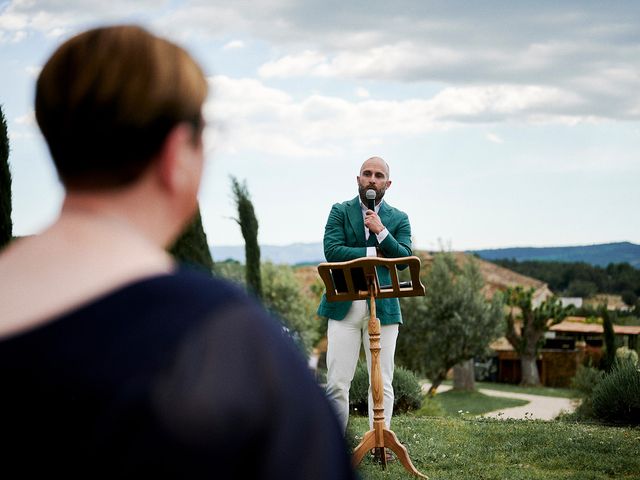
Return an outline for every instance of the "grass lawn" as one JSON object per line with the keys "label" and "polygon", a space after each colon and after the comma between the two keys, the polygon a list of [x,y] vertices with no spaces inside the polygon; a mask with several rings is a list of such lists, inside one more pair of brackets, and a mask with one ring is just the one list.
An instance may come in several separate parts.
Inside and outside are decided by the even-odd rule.
{"label": "grass lawn", "polygon": [[495,410],[526,405],[528,401],[524,400],[489,396],[479,392],[462,392],[450,390],[445,392],[437,394],[435,398],[443,408],[446,414],[450,416],[459,416],[462,414],[479,415]]}
{"label": "grass lawn", "polygon": [[[551,422],[524,420],[469,419],[445,417],[420,417],[408,415],[394,416],[392,429],[407,448],[416,468],[431,479],[515,479],[563,479],[588,480],[618,478],[623,479],[640,479],[640,428],[627,428],[565,422]],[[397,460],[383,470],[366,456],[358,468],[363,479],[414,479]],[[367,417],[352,416],[347,434],[355,447],[368,427]]]}

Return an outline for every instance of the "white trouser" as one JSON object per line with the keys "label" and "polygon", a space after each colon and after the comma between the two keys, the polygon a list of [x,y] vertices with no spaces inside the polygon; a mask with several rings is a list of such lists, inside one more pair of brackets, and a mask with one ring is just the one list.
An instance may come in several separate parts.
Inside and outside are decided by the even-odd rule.
{"label": "white trouser", "polygon": [[[364,345],[369,376],[371,371],[371,356],[368,330],[369,312],[368,301],[364,300],[354,301],[344,320],[328,320],[327,379],[326,393],[333,406],[345,432],[349,414],[349,391],[359,357],[361,341]],[[396,341],[398,333],[398,324],[381,325],[380,346],[380,364],[383,384],[385,424],[389,429],[393,410],[394,396],[392,384],[394,369],[394,357]],[[368,405],[370,430],[373,428],[373,404],[371,386],[369,381]]]}

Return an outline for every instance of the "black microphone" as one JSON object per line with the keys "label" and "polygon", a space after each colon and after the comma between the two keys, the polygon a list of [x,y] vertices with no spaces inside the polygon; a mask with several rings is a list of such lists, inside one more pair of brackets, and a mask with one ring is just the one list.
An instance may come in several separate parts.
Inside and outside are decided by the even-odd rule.
{"label": "black microphone", "polygon": [[367,208],[370,210],[375,211],[375,207],[376,191],[372,189],[368,189],[365,193],[365,194],[367,201]]}

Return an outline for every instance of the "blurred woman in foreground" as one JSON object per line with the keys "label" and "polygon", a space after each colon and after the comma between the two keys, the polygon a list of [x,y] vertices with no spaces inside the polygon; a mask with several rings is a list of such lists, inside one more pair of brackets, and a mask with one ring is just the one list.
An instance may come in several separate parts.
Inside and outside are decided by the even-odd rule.
{"label": "blurred woman in foreground", "polygon": [[207,82],[200,68],[185,50],[134,25],[93,29],[71,38],[56,50],[42,70],[37,83],[35,114],[66,192],[60,217],[41,234],[13,242],[0,256],[0,419],[4,468],[15,467],[22,477],[39,472],[87,478],[140,476],[231,478],[353,478],[346,447],[333,413],[296,350],[283,336],[277,323],[240,290],[210,276],[177,266],[165,250],[176,238],[195,212],[204,157],[202,107],[207,94]]}

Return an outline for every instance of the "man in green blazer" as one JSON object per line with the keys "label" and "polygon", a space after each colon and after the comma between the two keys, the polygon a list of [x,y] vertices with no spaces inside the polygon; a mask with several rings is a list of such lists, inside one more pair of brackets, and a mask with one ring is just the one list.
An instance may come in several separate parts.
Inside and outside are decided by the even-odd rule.
{"label": "man in green blazer", "polygon": [[[327,262],[340,262],[368,256],[379,256],[389,258],[398,258],[412,255],[411,244],[411,229],[407,214],[382,201],[386,191],[391,185],[388,163],[378,157],[372,157],[364,162],[357,177],[359,195],[351,200],[333,205],[325,228],[324,241],[324,251]],[[368,330],[369,310],[367,300],[336,302],[328,303],[324,294],[318,309],[318,314],[328,318],[327,383],[327,394],[335,408],[344,431],[348,422],[349,408],[349,389],[357,364],[361,343],[364,343],[369,375],[371,367]],[[392,386],[395,348],[399,325],[402,321],[398,298],[376,299],[376,312],[381,324],[381,345],[380,360],[383,382],[385,423],[389,429],[393,410],[394,394]],[[365,192],[370,189],[376,190],[375,210],[368,210]],[[391,284],[389,270],[379,267],[378,273],[381,284]],[[370,429],[373,424],[373,405],[370,384],[369,389],[369,415]]]}

